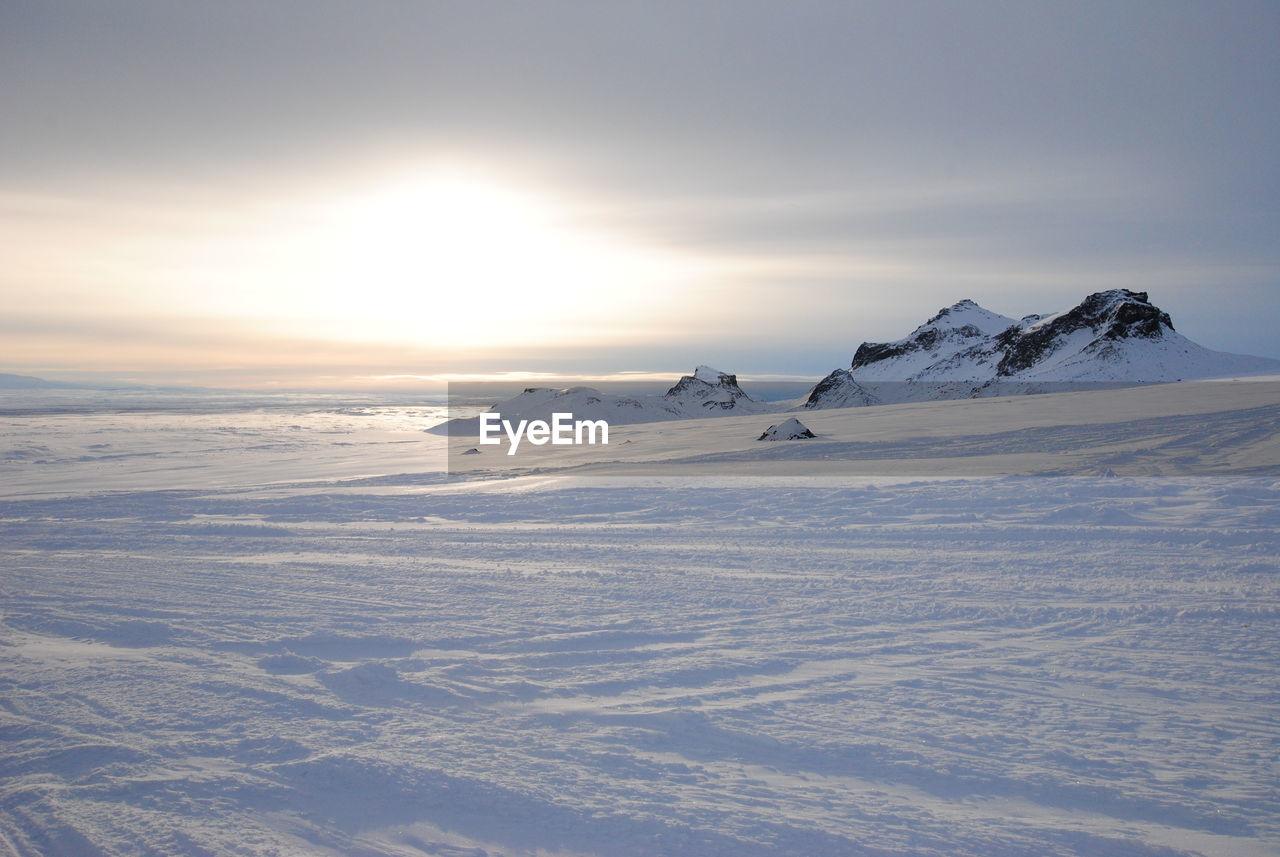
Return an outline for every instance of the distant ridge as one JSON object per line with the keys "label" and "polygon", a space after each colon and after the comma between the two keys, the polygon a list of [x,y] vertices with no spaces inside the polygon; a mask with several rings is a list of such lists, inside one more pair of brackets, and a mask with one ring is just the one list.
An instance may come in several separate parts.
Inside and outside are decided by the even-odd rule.
{"label": "distant ridge", "polygon": [[80,385],[69,383],[49,381],[38,377],[16,374],[0,373],[0,389],[21,390],[54,389],[80,389]]}

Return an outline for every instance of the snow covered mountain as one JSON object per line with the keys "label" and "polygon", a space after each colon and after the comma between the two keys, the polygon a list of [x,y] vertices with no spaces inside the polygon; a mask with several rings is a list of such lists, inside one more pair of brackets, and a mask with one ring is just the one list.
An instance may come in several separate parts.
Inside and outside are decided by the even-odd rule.
{"label": "snow covered mountain", "polygon": [[[684,376],[662,396],[667,409],[683,416],[704,416],[717,410],[725,411],[752,412],[752,406],[761,404],[751,399],[738,385],[736,375],[725,373],[705,365],[699,365],[692,375]],[[754,412],[762,412],[757,407]]]}
{"label": "snow covered mountain", "polygon": [[806,409],[859,407],[880,404],[880,399],[870,390],[853,379],[849,370],[837,369],[821,380],[809,393],[801,407]]}
{"label": "snow covered mountain", "polygon": [[[755,401],[739,386],[736,376],[701,364],[691,374],[683,376],[662,395],[619,395],[606,393],[593,387],[579,386],[561,389],[549,388],[528,388],[518,395],[493,406],[489,411],[500,413],[505,420],[550,420],[555,412],[571,412],[576,419],[605,420],[612,425],[638,424],[665,420],[734,415],[775,413],[783,409],[782,405]],[[478,434],[478,418],[447,422],[447,434]]]}
{"label": "snow covered mountain", "polygon": [[997,337],[1018,324],[1015,320],[987,310],[967,298],[940,311],[905,338],[891,343],[864,343],[857,349],[851,367],[858,381],[949,380],[984,380],[992,375],[994,353],[993,342]]}
{"label": "snow covered mountain", "polygon": [[1175,331],[1169,315],[1150,303],[1147,293],[1117,289],[1092,294],[1072,309],[1046,316],[1032,315],[1016,320],[990,311],[967,299],[942,310],[902,340],[886,343],[863,343],[856,351],[850,368],[835,370],[812,390],[803,408],[831,408],[894,402],[1047,391],[1085,385],[1149,383],[1280,370],[1280,361],[1214,351],[1200,346]]}

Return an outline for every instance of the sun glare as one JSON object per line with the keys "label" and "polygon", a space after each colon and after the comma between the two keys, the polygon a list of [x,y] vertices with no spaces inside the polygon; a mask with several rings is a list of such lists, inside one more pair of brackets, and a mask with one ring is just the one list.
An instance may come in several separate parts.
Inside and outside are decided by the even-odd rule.
{"label": "sun glare", "polygon": [[582,338],[584,322],[597,322],[588,329],[604,335],[611,319],[623,328],[627,314],[689,273],[674,256],[642,247],[587,224],[566,205],[550,198],[459,175],[433,175],[327,204],[324,214],[329,223],[323,288],[312,314],[326,315],[355,338],[429,339],[436,344],[481,347],[498,342],[564,341],[571,333]]}
{"label": "sun glare", "polygon": [[77,302],[125,321],[136,318],[195,319],[206,329],[270,337],[281,343],[364,343],[447,349],[450,353],[549,345],[576,347],[611,344],[642,335],[653,341],[669,330],[672,304],[688,305],[709,279],[722,274],[722,264],[609,227],[591,201],[557,195],[487,173],[458,170],[403,171],[378,177],[336,176],[305,189],[283,188],[257,198],[228,195],[186,208],[90,209],[109,224],[90,231],[76,226],[75,211],[50,210],[49,223],[70,222],[59,234],[77,253],[47,254],[37,240],[27,241],[27,257],[66,259],[66,270],[57,272]]}

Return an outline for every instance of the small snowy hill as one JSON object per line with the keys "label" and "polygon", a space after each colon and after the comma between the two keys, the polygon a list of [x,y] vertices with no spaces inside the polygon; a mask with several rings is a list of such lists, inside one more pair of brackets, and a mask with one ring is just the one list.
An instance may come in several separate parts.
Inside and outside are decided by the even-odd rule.
{"label": "small snowy hill", "polygon": [[[691,418],[774,413],[783,409],[784,405],[754,401],[739,385],[736,376],[701,364],[689,375],[683,376],[662,395],[641,395],[625,396],[606,393],[592,387],[578,386],[563,389],[547,388],[528,388],[518,395],[493,406],[489,411],[499,413],[505,421],[536,420],[550,421],[554,413],[571,412],[576,419],[605,420],[612,426]],[[452,420],[432,432],[464,435],[478,434],[478,418]]]}
{"label": "small snowy hill", "polygon": [[798,420],[794,417],[786,420],[781,424],[769,426],[756,440],[764,441],[795,440],[813,438],[817,436]]}
{"label": "small snowy hill", "polygon": [[1119,289],[1095,293],[1070,310],[1046,316],[1030,315],[1018,321],[987,310],[967,299],[942,310],[902,340],[888,343],[863,343],[856,351],[850,369],[834,371],[812,390],[803,407],[812,409],[919,400],[931,400],[1064,389],[1065,385],[1162,382],[1274,371],[1280,367],[1280,361],[1213,351],[1195,343],[1175,331],[1170,316],[1149,302],[1147,293]]}

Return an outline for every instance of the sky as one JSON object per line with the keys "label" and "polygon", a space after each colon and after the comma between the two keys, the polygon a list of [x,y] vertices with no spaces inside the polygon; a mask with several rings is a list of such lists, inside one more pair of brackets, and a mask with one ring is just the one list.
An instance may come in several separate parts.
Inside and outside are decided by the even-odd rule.
{"label": "sky", "polygon": [[1092,291],[1120,287],[1147,291],[1183,334],[1211,348],[1280,358],[1280,4],[1265,2],[997,2],[684,0],[488,2],[277,0],[59,2],[2,0],[0,21],[0,370],[50,378],[273,388],[410,386],[443,378],[517,372],[593,375],[680,372],[702,362],[747,376],[818,376],[848,363],[859,342],[899,339],[941,307],[967,297],[1010,317],[1067,309]]}

